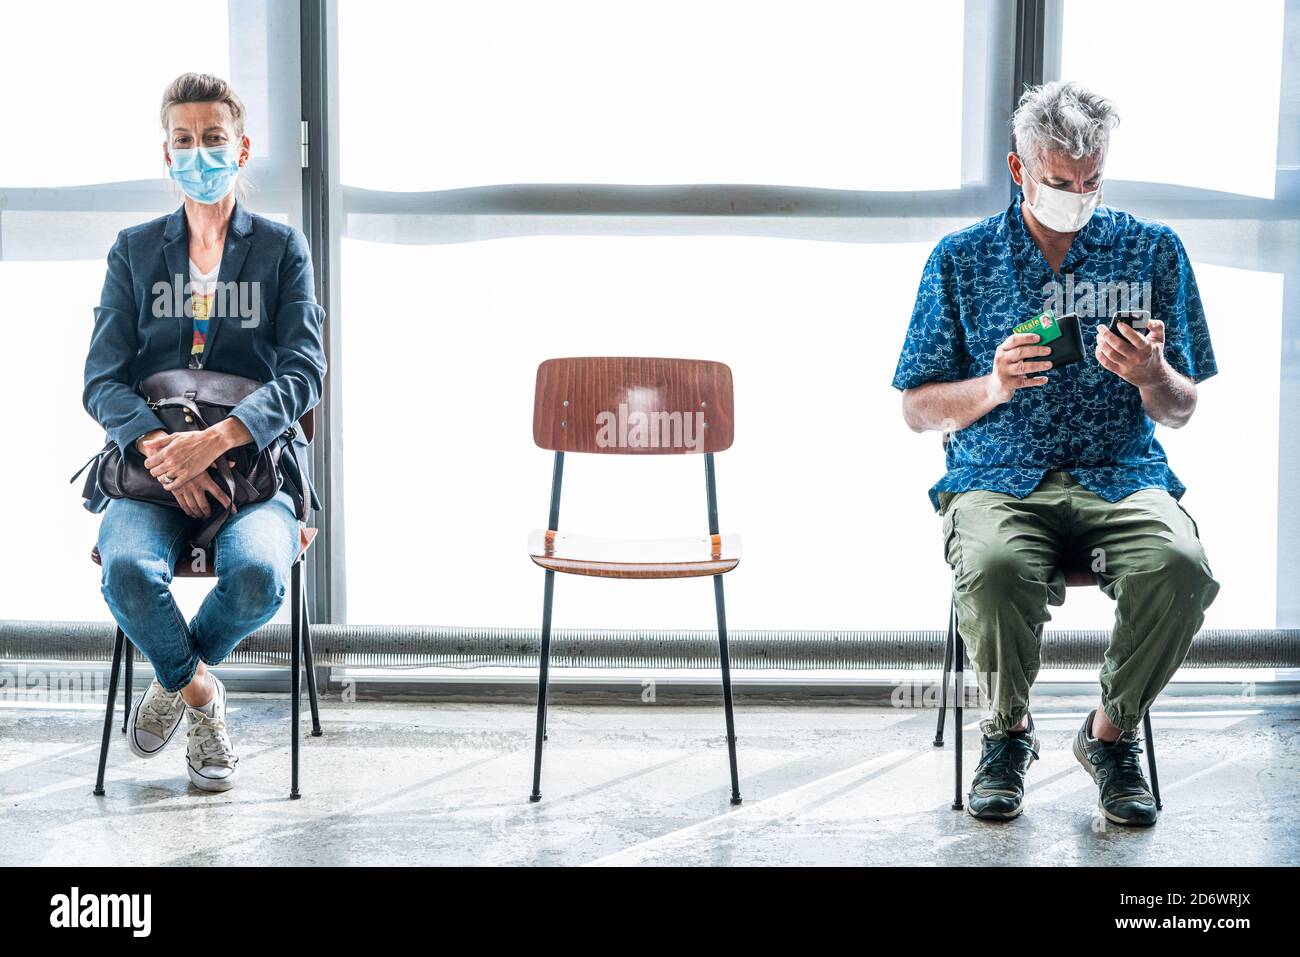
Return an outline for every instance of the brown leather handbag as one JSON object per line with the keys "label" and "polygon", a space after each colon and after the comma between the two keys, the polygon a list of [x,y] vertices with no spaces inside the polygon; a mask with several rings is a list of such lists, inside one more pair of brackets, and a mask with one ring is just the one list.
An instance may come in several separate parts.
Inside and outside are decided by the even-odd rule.
{"label": "brown leather handbag", "polygon": [[[228,417],[238,403],[258,389],[262,383],[242,376],[202,369],[177,368],[158,372],[141,381],[138,390],[169,432],[198,431],[214,426]],[[208,470],[236,507],[271,499],[283,486],[291,494],[299,520],[306,521],[308,505],[319,507],[299,461],[294,443],[298,427],[292,426],[260,453],[251,442],[226,451]],[[138,500],[180,509],[179,501],[144,466],[144,458],[133,446],[124,457],[115,441],[110,441],[71,478],[72,482],[93,463],[97,463],[88,475],[81,495],[91,499],[97,486],[108,498]],[[192,540],[193,546],[206,548],[232,513],[229,507],[221,507],[203,524]]]}

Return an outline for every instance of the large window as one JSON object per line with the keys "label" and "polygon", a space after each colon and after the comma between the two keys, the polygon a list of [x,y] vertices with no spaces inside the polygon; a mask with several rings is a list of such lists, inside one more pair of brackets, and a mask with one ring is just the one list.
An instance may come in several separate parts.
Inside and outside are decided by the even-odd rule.
{"label": "large window", "polygon": [[[549,355],[608,353],[683,355],[727,360],[737,373],[737,446],[719,460],[724,525],[746,535],[745,572],[732,578],[732,619],[739,628],[933,628],[948,576],[925,490],[943,470],[937,442],[904,429],[889,381],[924,255],[942,234],[1005,206],[1005,96],[1008,20],[996,7],[968,3],[960,31],[940,9],[814,5],[795,25],[760,6],[742,18],[722,5],[682,32],[675,17],[645,18],[564,3],[543,17],[500,3],[453,15],[432,7],[422,27],[395,32],[382,7],[340,9],[342,173],[348,212],[340,278],[347,321],[347,530],[351,554],[378,554],[394,528],[403,529],[406,562],[348,566],[350,621],[528,625],[536,619],[537,579],[522,550],[523,532],[543,519],[550,459],[528,441],[532,372]],[[1211,32],[1166,4],[1122,11],[1071,3],[1058,8],[1050,41],[1068,74],[1114,97],[1126,118],[1115,136],[1106,200],[1175,223],[1194,257],[1223,372],[1205,387],[1199,416],[1186,433],[1161,432],[1224,587],[1208,626],[1273,627],[1291,613],[1277,580],[1297,559],[1279,486],[1297,424],[1283,413],[1284,268],[1252,252],[1244,227],[1266,242],[1280,213],[1272,206],[1228,207],[1236,233],[1197,218],[1195,201],[1224,196],[1273,198],[1277,171],[1282,67],[1282,4],[1265,4]],[[563,527],[635,534],[699,531],[698,461],[585,461],[568,467]],[[685,627],[707,618],[707,597],[688,582],[656,589],[565,580],[557,612],[566,626]],[[401,483],[373,464],[397,441],[437,505],[433,530],[422,534],[405,523]],[[1107,627],[1114,605],[1089,592],[1054,613],[1058,627]],[[592,32],[618,29],[639,30],[635,51],[655,50],[656,67],[591,43]],[[401,441],[408,422],[383,416],[395,399],[432,424],[428,443]],[[1095,23],[1124,21],[1147,38],[1135,63],[1131,45],[1104,43]],[[1249,524],[1233,520],[1241,483],[1225,460],[1249,470],[1255,511]],[[459,37],[443,57],[416,56],[429,35]],[[383,145],[400,128],[405,152],[428,161],[397,164]],[[596,216],[579,193],[554,184],[584,184],[602,199]],[[1250,314],[1252,338],[1228,336],[1229,321]],[[420,87],[419,110],[383,91]],[[380,58],[369,35],[402,35]],[[823,187],[848,190],[835,205],[816,205]],[[552,183],[543,204],[519,186]],[[727,200],[760,201],[728,216]],[[660,209],[634,184],[656,185]],[[1204,124],[1199,135],[1186,124],[1193,109]],[[404,346],[370,332],[379,324]],[[798,121],[780,123],[798,100]]]}
{"label": "large window", "polygon": [[[890,381],[922,264],[935,238],[1007,202],[1000,174],[1006,114],[988,123],[1009,84],[1009,19],[1001,4],[926,3],[885,7],[836,2],[788,4],[549,5],[495,2],[461,7],[339,7],[341,168],[347,211],[340,275],[344,337],[347,605],[349,622],[536,626],[542,579],[524,551],[527,530],[545,522],[551,459],[531,443],[532,382],[538,362],[553,356],[591,354],[688,356],[726,361],[736,375],[737,439],[718,459],[722,524],[745,537],[743,572],[730,579],[734,627],[835,629],[931,626],[945,604],[939,527],[924,492],[943,469],[938,440],[917,438],[903,426]],[[707,528],[701,458],[570,457],[560,525],[576,532],[637,536],[697,534]],[[698,583],[593,582],[565,579],[556,608],[563,627],[702,627],[710,622],[712,593]],[[900,568],[927,569],[900,587],[882,587]],[[419,523],[409,519],[413,498],[425,503]]]}
{"label": "large window", "polygon": [[[542,578],[525,554],[526,532],[545,522],[551,457],[531,443],[532,376],[546,357],[584,354],[668,355],[724,360],[736,373],[736,444],[717,459],[722,525],[746,540],[741,570],[727,581],[734,628],[939,629],[951,580],[926,490],[944,470],[939,438],[906,430],[890,382],[925,256],[942,235],[1007,207],[1007,117],[1016,92],[1016,5],[999,1],[613,4],[582,0],[421,4],[333,0],[316,5],[259,1],[141,3],[128,15],[99,3],[30,4],[5,12],[8,48],[0,63],[0,120],[10,134],[0,160],[0,399],[15,467],[0,471],[6,543],[0,550],[0,619],[109,620],[88,555],[99,525],[66,479],[103,438],[80,405],[83,364],[108,250],[118,230],[174,210],[180,199],[163,174],[156,106],[166,82],[188,68],[227,75],[249,106],[251,208],[308,232],[328,310],[329,398],[317,435],[318,482],[330,507],[314,552],[313,598],[338,623],[537,627]],[[1070,76],[1113,98],[1122,114],[1106,172],[1105,202],[1173,225],[1193,258],[1220,365],[1188,430],[1159,430],[1223,587],[1207,627],[1300,627],[1300,332],[1296,249],[1300,247],[1300,16],[1282,0],[1235,5],[1048,0],[1045,76]],[[705,521],[702,461],[696,458],[569,457],[561,528],[627,536],[699,534]],[[566,577],[555,604],[560,627],[709,627],[712,595],[698,583],[598,583]],[[1098,592],[1078,591],[1054,616],[1054,627],[1106,628],[1114,606]],[[180,582],[181,605],[193,607],[207,583]],[[311,114],[309,156],[303,171],[302,120]]]}

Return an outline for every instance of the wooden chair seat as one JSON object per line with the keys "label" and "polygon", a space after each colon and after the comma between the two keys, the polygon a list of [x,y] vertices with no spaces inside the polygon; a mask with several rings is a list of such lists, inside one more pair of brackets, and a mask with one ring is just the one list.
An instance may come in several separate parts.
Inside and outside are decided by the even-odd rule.
{"label": "wooden chair seat", "polygon": [[663,579],[711,576],[729,572],[738,565],[740,558],[740,536],[735,534],[704,536],[693,538],[632,540],[574,535],[556,531],[534,530],[529,535],[529,553],[533,561],[542,568],[552,571],[597,577],[631,579]]}
{"label": "wooden chair seat", "polygon": [[[187,550],[179,555],[173,573],[173,577],[215,577],[212,546],[202,549],[205,558],[200,562],[195,561],[196,556]],[[298,559],[300,561],[318,534],[318,528],[300,527],[300,544]],[[103,565],[97,545],[92,547],[91,558],[96,565]],[[203,571],[197,571],[193,568],[197,564]]]}

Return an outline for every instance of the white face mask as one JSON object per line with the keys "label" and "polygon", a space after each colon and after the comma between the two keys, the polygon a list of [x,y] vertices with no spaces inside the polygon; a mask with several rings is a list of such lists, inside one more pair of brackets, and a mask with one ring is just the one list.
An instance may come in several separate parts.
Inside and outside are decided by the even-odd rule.
{"label": "white face mask", "polygon": [[1092,192],[1080,194],[1047,186],[1039,182],[1029,174],[1026,167],[1022,165],[1023,174],[1034,182],[1037,188],[1036,199],[1029,207],[1036,219],[1045,227],[1057,232],[1068,233],[1077,232],[1090,220],[1100,201],[1101,187]]}

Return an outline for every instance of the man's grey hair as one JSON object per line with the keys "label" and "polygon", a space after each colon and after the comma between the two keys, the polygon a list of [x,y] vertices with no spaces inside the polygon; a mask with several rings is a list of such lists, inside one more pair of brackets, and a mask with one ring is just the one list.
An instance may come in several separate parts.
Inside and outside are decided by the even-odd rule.
{"label": "man's grey hair", "polygon": [[1026,88],[1011,119],[1015,150],[1023,160],[1036,167],[1046,152],[1064,152],[1076,159],[1104,153],[1107,148],[1111,130],[1119,123],[1119,117],[1111,101],[1071,81],[1051,81],[1036,87]]}

